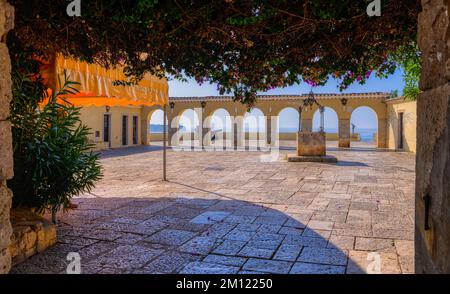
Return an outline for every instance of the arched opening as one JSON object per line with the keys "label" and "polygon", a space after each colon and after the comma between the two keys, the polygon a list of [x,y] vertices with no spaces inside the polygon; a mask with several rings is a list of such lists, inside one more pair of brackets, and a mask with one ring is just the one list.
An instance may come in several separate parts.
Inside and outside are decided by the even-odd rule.
{"label": "arched opening", "polygon": [[362,106],[353,110],[351,116],[350,122],[350,126],[351,146],[356,147],[377,147],[378,123],[378,118],[376,112],[371,108],[366,106]]}
{"label": "arched opening", "polygon": [[299,130],[299,113],[297,109],[290,107],[288,107],[281,110],[278,115],[278,119],[277,123],[278,129],[278,134],[280,142],[280,145],[284,146],[285,145],[293,147],[297,146],[296,145],[296,137]]}
{"label": "arched opening", "polygon": [[214,145],[222,140],[223,143],[228,137],[231,141],[233,128],[232,127],[232,119],[228,111],[222,108],[219,109],[215,110],[211,116],[211,122],[210,120],[211,128],[211,144]]}
{"label": "arched opening", "polygon": [[[161,109],[157,109],[150,114],[148,133],[148,143],[152,145],[162,145],[164,128],[163,117],[164,117],[164,113]],[[166,120],[166,127],[167,125],[167,118]]]}
{"label": "arched opening", "polygon": [[249,142],[249,144],[255,144],[259,141],[264,145],[266,138],[266,119],[264,114],[261,110],[257,108],[253,108],[251,111],[246,113],[244,117],[243,124],[243,131],[245,134],[245,140]]}
{"label": "arched opening", "polygon": [[[324,110],[324,130],[326,134],[326,140],[329,141],[337,141],[338,139],[339,122],[337,114],[335,110],[329,107],[325,107]],[[320,110],[318,109],[314,112],[312,126],[313,131],[317,131],[316,132],[320,130]]]}
{"label": "arched opening", "polygon": [[198,144],[201,138],[195,138],[195,133],[200,133],[201,136],[200,124],[198,116],[196,112],[192,109],[185,109],[181,114],[179,118],[178,125],[178,129],[180,141],[179,144],[189,146],[193,146],[193,144]]}

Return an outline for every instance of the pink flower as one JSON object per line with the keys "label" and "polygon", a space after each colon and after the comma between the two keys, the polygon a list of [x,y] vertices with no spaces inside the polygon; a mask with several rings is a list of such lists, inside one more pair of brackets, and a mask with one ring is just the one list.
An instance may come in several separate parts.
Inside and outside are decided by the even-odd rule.
{"label": "pink flower", "polygon": [[317,83],[315,81],[309,80],[304,80],[307,84],[313,87],[317,86]]}

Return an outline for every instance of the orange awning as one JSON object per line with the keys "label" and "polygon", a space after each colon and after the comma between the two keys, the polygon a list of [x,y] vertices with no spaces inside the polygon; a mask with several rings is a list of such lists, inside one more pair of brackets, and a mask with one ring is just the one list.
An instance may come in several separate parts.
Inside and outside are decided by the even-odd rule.
{"label": "orange awning", "polygon": [[166,79],[160,79],[147,73],[138,85],[126,86],[119,85],[114,87],[113,82],[117,80],[126,81],[127,79],[123,73],[123,68],[106,69],[96,64],[90,64],[58,55],[53,63],[44,66],[41,70],[43,76],[49,83],[59,88],[58,79],[62,82],[64,81],[64,70],[69,80],[81,83],[75,87],[81,92],[64,98],[69,102],[77,106],[150,106],[157,105],[161,106],[168,103],[168,84]]}

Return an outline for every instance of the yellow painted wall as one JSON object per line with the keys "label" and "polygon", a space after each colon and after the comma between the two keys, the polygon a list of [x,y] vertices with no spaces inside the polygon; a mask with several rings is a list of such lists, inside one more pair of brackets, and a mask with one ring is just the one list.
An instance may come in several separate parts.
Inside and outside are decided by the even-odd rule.
{"label": "yellow painted wall", "polygon": [[404,151],[412,152],[416,153],[416,128],[417,110],[415,101],[404,101],[402,97],[397,98],[386,102],[387,106],[388,119],[387,120],[387,145],[389,149],[398,149],[399,135],[399,126],[398,121],[399,113],[402,112],[404,113],[404,134],[403,141]]}
{"label": "yellow painted wall", "polygon": [[[97,151],[98,150],[108,149],[108,143],[103,142],[103,124],[104,114],[108,114],[111,115],[111,133],[110,137],[111,141],[111,148],[119,148],[141,144],[141,107],[113,107],[107,112],[105,107],[88,106],[81,109],[81,121],[86,125],[90,127],[92,133],[89,137],[90,141],[95,143]],[[124,146],[122,144],[122,115],[128,115],[128,145]],[[138,144],[133,144],[132,131],[132,116],[138,116]],[[98,132],[99,137],[96,137],[96,132]]]}

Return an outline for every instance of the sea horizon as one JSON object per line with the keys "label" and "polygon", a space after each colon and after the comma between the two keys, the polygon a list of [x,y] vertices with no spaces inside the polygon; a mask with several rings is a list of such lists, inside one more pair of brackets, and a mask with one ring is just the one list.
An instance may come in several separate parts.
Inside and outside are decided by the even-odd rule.
{"label": "sea horizon", "polygon": [[[374,136],[377,132],[377,129],[371,128],[355,128],[355,133],[359,133],[361,138],[361,141],[366,142],[373,142],[374,140]],[[153,133],[162,133],[163,131],[163,125],[150,125],[150,132]],[[298,130],[298,128],[293,128],[285,127],[279,129],[281,133],[296,133]],[[325,132],[328,133],[338,133],[338,129],[336,128],[325,128]],[[249,132],[254,132],[258,130],[254,128],[253,128],[247,128],[246,131]],[[318,131],[318,128],[314,128],[314,131]],[[218,131],[222,131],[220,130],[215,130]]]}

